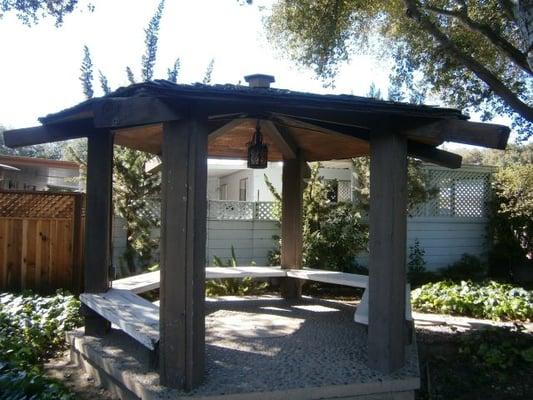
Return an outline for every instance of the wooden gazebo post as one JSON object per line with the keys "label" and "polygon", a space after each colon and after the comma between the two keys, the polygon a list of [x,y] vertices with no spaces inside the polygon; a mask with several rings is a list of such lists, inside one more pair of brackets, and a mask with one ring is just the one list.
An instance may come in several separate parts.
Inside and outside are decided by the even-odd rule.
{"label": "wooden gazebo post", "polygon": [[[112,264],[111,253],[112,183],[113,161],[113,135],[110,130],[101,129],[92,131],[87,138],[88,146],[86,194],[85,243],[85,263],[84,280],[86,293],[99,293],[106,292],[109,287],[109,270]],[[83,309],[85,317],[85,334],[90,335],[101,335],[110,330],[111,323],[84,305]]]}
{"label": "wooden gazebo post", "polygon": [[406,225],[407,203],[407,138],[397,133],[375,132],[370,139],[370,217],[369,222],[370,232],[369,285],[369,314],[368,337],[369,366],[386,374],[403,366],[405,362],[406,327],[405,312],[406,278]]}
{"label": "wooden gazebo post", "polygon": [[204,373],[205,331],[204,305],[206,226],[207,204],[207,116],[194,112],[179,121],[163,122],[162,165],[161,269],[160,302],[160,329],[159,362],[161,384],[175,388],[191,389],[202,381]]}
{"label": "wooden gazebo post", "polygon": [[[307,173],[308,167],[302,156],[298,155],[293,159],[283,161],[282,178],[282,196],[281,251],[281,267],[285,269],[298,269],[302,267],[303,238],[303,193],[305,186],[304,179]],[[301,281],[294,278],[284,278],[281,283],[281,293],[282,297],[289,300],[301,297]]]}

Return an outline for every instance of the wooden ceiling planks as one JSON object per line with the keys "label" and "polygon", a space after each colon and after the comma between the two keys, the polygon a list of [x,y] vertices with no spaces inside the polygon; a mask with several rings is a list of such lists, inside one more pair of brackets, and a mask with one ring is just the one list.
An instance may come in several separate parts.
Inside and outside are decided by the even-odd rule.
{"label": "wooden ceiling planks", "polygon": [[[278,119],[276,123],[285,130],[284,134],[289,135],[293,142],[308,161],[321,161],[354,157],[368,154],[369,148],[368,142],[347,135],[339,134],[334,135],[317,127],[294,120],[284,119]],[[256,126],[256,119],[248,118],[240,118],[225,125],[230,127],[221,134],[209,139],[208,146],[208,156],[216,158],[229,158],[246,159],[248,146]],[[121,129],[115,131],[115,144],[155,154],[161,154],[162,125],[158,124],[148,125]],[[264,141],[269,149],[269,161],[281,161],[287,158],[287,149],[280,149],[280,138],[273,138],[269,129],[263,129]],[[214,132],[220,132],[220,128],[215,127]],[[262,123],[263,127],[269,126]]]}

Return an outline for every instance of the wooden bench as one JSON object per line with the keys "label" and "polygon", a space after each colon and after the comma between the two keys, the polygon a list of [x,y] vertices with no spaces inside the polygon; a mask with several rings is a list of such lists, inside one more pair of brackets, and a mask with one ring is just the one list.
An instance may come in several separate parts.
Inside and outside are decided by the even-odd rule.
{"label": "wooden bench", "polygon": [[[155,271],[112,281],[112,288],[108,292],[99,294],[82,294],[79,299],[90,308],[117,326],[129,335],[151,350],[155,349],[159,340],[159,307],[140,297],[136,294],[159,288],[160,284],[160,271]],[[232,278],[241,279],[247,277],[258,278],[285,277],[360,288],[365,289],[361,300],[354,315],[354,322],[368,325],[368,276],[332,271],[313,269],[283,269],[279,267],[243,266],[239,267],[206,267],[206,279],[217,279]],[[412,320],[409,284],[406,293],[406,319]]]}
{"label": "wooden bench", "polygon": [[128,290],[113,288],[104,293],[94,294],[84,293],[80,295],[80,301],[84,304],[119,328],[124,332],[139,342],[150,350],[155,350],[159,341],[159,307]]}
{"label": "wooden bench", "polygon": [[[257,278],[280,277],[287,277],[286,272],[279,267],[240,266],[242,267],[206,267],[206,279],[235,278],[243,278],[248,277]],[[160,287],[160,271],[154,271],[124,278],[112,281],[112,287],[116,289],[127,290],[137,293],[143,293]]]}

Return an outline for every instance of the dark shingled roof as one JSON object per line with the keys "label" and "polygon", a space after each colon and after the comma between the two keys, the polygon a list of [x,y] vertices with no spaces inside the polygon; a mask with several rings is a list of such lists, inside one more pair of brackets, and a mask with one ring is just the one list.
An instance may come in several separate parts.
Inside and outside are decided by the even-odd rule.
{"label": "dark shingled roof", "polygon": [[435,106],[422,105],[380,100],[372,98],[343,94],[339,95],[306,93],[274,88],[251,88],[247,86],[228,84],[207,85],[198,83],[194,84],[177,84],[164,80],[156,80],[122,87],[105,96],[88,100],[68,109],[48,115],[39,119],[43,124],[57,121],[80,112],[90,110],[95,103],[109,98],[123,98],[143,96],[157,97],[170,102],[180,100],[194,100],[198,102],[219,100],[230,101],[243,101],[256,102],[260,104],[279,104],[288,103],[311,107],[333,107],[337,109],[393,114],[404,114],[415,117],[468,119],[460,110]]}

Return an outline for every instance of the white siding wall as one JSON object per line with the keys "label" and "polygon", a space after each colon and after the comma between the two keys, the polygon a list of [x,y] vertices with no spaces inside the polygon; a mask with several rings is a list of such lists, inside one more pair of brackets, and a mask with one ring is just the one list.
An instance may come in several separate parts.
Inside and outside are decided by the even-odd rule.
{"label": "white siding wall", "polygon": [[281,193],[282,183],[282,167],[281,163],[273,163],[267,169],[263,170],[253,170],[254,180],[254,191],[252,201],[273,201],[275,200],[267,186],[265,182],[264,175],[267,175],[270,181],[280,194]]}
{"label": "white siding wall", "polygon": [[[407,255],[409,255],[409,248],[418,239],[420,246],[425,252],[424,258],[427,264],[426,269],[434,271],[447,266],[460,259],[463,254],[467,253],[481,258],[486,259],[489,246],[487,238],[487,228],[488,220],[479,218],[450,218],[437,217],[433,218],[409,218],[407,226]],[[359,263],[366,266],[368,265],[368,255],[366,254],[357,258]]]}
{"label": "white siding wall", "polygon": [[221,177],[220,176],[219,185],[227,184],[227,200],[239,200],[239,183],[241,179],[248,178],[247,198],[246,201],[252,201],[253,199],[254,182],[253,181],[253,170],[242,170],[232,174]]}
{"label": "white siding wall", "polygon": [[219,178],[217,177],[208,177],[207,186],[207,196],[208,200],[219,200],[220,193],[219,190],[220,183],[219,182]]}
{"label": "white siding wall", "polygon": [[[410,218],[407,225],[408,251],[417,238],[420,243],[421,247],[425,252],[425,258],[428,270],[435,270],[445,267],[458,260],[466,253],[482,258],[486,258],[488,247],[486,234],[487,220],[483,219],[435,218]],[[226,261],[231,255],[231,245],[235,248],[239,265],[249,265],[252,261],[259,265],[267,265],[268,252],[276,246],[276,241],[273,237],[280,234],[279,224],[275,221],[231,220],[207,220],[207,262],[211,265],[215,255]],[[120,218],[115,218],[113,229],[113,262],[115,266],[119,267],[119,258],[124,253],[126,240],[123,222]],[[368,255],[359,256],[357,261],[363,265],[367,265]],[[158,231],[154,231],[154,237],[158,237]]]}
{"label": "white siding wall", "polygon": [[231,257],[231,247],[234,247],[239,265],[250,265],[253,261],[257,265],[268,265],[267,255],[269,251],[275,247],[277,241],[272,237],[279,234],[279,225],[273,221],[250,221],[208,220],[207,245],[207,263],[212,266],[214,256],[221,258],[224,262]]}

